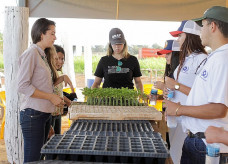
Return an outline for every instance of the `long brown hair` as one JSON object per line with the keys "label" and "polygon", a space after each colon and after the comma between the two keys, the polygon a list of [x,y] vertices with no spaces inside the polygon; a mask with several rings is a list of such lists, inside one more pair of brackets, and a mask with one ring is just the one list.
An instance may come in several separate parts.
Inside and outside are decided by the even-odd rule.
{"label": "long brown hair", "polygon": [[201,53],[207,54],[207,53],[204,48],[204,47],[201,42],[200,36],[192,34],[186,33],[185,32],[186,36],[186,37],[180,49],[181,50],[180,53],[180,58],[179,60],[180,62],[177,74],[177,81],[179,76],[179,75],[185,61],[186,56],[187,56],[192,53],[200,54]]}
{"label": "long brown hair", "polygon": [[173,78],[173,74],[175,70],[179,64],[180,52],[178,51],[172,51],[172,54],[170,64],[168,64],[166,63],[165,71],[164,76],[164,80],[165,82],[165,77],[167,76],[171,78]]}
{"label": "long brown hair", "polygon": [[45,55],[46,53],[48,63],[50,68],[52,72],[52,79],[53,83],[55,83],[58,77],[58,75],[55,64],[55,55],[57,55],[56,50],[54,46],[53,46],[49,48],[46,48],[45,51]]}
{"label": "long brown hair", "polygon": [[[122,49],[122,54],[124,58],[128,58],[130,55],[128,52],[128,47],[126,42],[124,45],[123,51]],[[114,51],[113,50],[111,43],[109,43],[108,46],[107,55],[110,56],[112,55]]]}

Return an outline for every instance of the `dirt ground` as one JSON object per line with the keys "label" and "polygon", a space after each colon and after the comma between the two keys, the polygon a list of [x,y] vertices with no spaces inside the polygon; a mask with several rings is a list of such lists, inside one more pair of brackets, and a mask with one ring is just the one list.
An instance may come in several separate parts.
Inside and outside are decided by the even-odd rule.
{"label": "dirt ground", "polygon": [[[8,164],[7,156],[5,146],[4,140],[2,139],[0,139],[0,164]],[[85,86],[85,79],[83,74],[76,74],[76,82],[77,88],[84,88]],[[70,126],[68,120],[68,119],[66,116],[62,118],[62,133],[64,133]],[[143,85],[144,84],[149,84],[151,83],[151,79],[149,77],[145,76],[144,76],[142,77],[141,77]],[[2,121],[0,118],[0,127],[1,125],[1,121]]]}
{"label": "dirt ground", "polygon": [[0,164],[7,164],[8,163],[7,160],[8,162],[7,158],[5,146],[4,140],[2,139],[0,139]]}

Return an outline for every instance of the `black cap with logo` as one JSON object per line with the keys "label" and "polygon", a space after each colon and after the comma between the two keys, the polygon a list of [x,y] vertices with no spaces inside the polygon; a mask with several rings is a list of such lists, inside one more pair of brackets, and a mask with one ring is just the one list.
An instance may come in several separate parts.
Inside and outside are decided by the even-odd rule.
{"label": "black cap with logo", "polygon": [[113,28],[109,33],[109,43],[110,41],[111,45],[118,44],[125,44],[126,43],[124,35],[122,31],[118,28]]}

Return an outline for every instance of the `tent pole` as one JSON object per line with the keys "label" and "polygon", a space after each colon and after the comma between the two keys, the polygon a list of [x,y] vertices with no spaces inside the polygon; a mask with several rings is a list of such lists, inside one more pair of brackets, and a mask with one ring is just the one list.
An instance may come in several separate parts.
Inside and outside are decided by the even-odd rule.
{"label": "tent pole", "polygon": [[7,158],[10,163],[23,164],[23,139],[21,131],[20,123],[19,119],[20,107],[20,101],[21,95],[17,91],[18,82],[17,78],[18,74],[18,64],[19,56],[27,49],[28,45],[29,10],[29,8],[25,7],[11,6],[7,6],[5,9],[5,24],[3,36],[4,43],[3,44],[4,69],[5,79],[5,84],[6,104],[5,127],[4,138],[6,146]]}
{"label": "tent pole", "polygon": [[[119,19],[119,0],[117,0],[117,8],[116,15],[116,19]],[[227,0],[227,1],[228,1],[228,0]]]}

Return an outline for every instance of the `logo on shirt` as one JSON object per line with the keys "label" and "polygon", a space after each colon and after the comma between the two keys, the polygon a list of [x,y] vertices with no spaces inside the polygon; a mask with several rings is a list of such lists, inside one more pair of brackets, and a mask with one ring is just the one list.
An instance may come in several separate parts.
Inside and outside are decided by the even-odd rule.
{"label": "logo on shirt", "polygon": [[182,73],[183,71],[184,73],[188,71],[189,69],[189,67],[188,66],[184,66],[182,69]]}
{"label": "logo on shirt", "polygon": [[201,74],[200,77],[204,80],[206,80],[208,76],[208,72],[204,69]]}
{"label": "logo on shirt", "polygon": [[127,73],[131,70],[128,68],[124,68],[118,69],[118,66],[108,66],[108,74],[112,74],[121,73]]}

